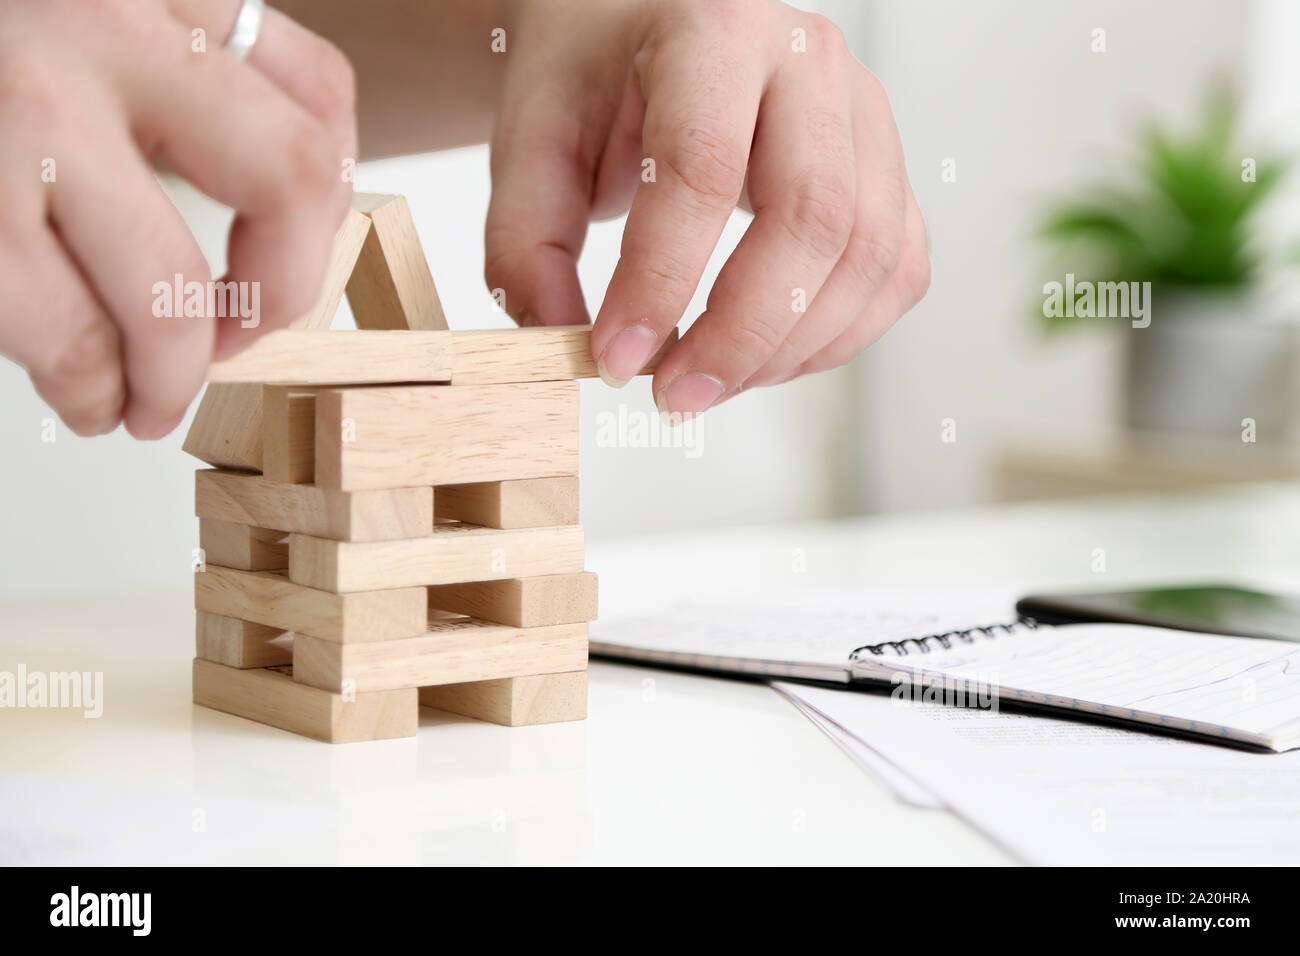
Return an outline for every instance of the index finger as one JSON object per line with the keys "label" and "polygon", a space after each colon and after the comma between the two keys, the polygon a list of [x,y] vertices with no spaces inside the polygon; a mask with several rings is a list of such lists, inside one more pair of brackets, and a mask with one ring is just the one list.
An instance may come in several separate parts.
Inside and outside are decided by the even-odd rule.
{"label": "index finger", "polygon": [[640,73],[647,104],[642,136],[647,162],[624,229],[620,258],[593,328],[592,347],[602,379],[618,388],[638,374],[686,310],[725,225],[743,189],[750,148],[763,89],[764,69],[751,58],[729,56],[715,45],[706,47],[690,36],[652,51]]}
{"label": "index finger", "polygon": [[[237,213],[229,238],[227,283],[253,283],[258,292],[256,326],[258,332],[284,325],[311,308],[321,285],[335,230],[346,212],[351,189],[342,174],[346,145],[323,118],[295,100],[254,64],[239,61],[220,48],[198,54],[189,49],[188,34],[177,21],[172,34],[186,41],[184,47],[175,41],[155,57],[149,82],[137,85],[132,105],[133,121],[143,138],[183,177]],[[280,43],[276,35],[292,28],[287,19],[268,11],[258,43],[266,51]],[[226,322],[218,342],[217,354],[248,341],[247,331]]]}

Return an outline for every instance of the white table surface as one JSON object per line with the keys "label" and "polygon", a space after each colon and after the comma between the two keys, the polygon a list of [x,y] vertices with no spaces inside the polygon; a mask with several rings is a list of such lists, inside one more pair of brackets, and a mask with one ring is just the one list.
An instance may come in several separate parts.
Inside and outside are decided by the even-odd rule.
{"label": "white table surface", "polygon": [[[422,710],[419,734],[410,739],[333,747],[190,704],[193,604],[188,592],[101,600],[19,603],[0,607],[0,669],[103,671],[105,705],[99,720],[68,710],[0,709],[0,862],[131,863],[878,863],[998,864],[1015,861],[977,831],[947,813],[903,807],[775,692],[762,685],[593,661],[587,722],[511,729]],[[878,518],[845,523],[757,528],[589,545],[588,566],[601,574],[602,620],[668,605],[681,596],[795,592],[822,587],[1016,592],[1056,587],[1107,587],[1146,580],[1238,579],[1294,591],[1300,564],[1300,490],[1277,484],[1175,499],[1133,498]],[[1106,572],[1092,572],[1097,547],[1105,550]]]}

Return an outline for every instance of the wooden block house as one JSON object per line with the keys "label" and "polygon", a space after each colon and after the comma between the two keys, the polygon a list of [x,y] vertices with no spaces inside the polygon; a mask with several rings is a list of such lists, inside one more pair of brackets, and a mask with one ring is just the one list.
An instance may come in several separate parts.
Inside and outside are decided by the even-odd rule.
{"label": "wooden block house", "polygon": [[[406,204],[400,196],[359,196],[336,238],[326,286],[318,306],[290,329],[269,333],[237,357],[215,364],[184,448],[212,467],[196,471],[195,497],[203,562],[195,577],[196,637],[193,684],[195,703],[321,740],[341,743],[415,735],[420,705],[510,725],[576,720],[586,717],[587,624],[597,613],[597,577],[584,568],[584,535],[578,519],[578,378],[595,376],[588,326],[450,332]],[[345,291],[357,322],[357,331],[328,330]]]}

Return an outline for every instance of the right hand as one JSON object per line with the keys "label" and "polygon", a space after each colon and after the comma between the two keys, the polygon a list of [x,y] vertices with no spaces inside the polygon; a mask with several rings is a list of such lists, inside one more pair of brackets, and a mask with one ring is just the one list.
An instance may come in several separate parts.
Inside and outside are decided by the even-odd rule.
{"label": "right hand", "polygon": [[[210,359],[235,352],[259,334],[285,325],[312,307],[322,284],[335,230],[346,212],[352,190],[342,164],[356,155],[354,85],[350,64],[333,46],[269,8],[249,60],[241,63],[223,48],[240,4],[234,0],[6,0],[0,7],[0,177],[6,202],[0,221],[0,351],[26,367],[38,392],[78,435],[102,434],[122,423],[135,438],[159,438],[175,429],[203,382]],[[228,281],[260,283],[260,321],[256,328],[241,328],[240,318],[155,318],[155,282],[209,281],[208,267],[190,231],[160,187],[150,163],[159,157],[199,189],[237,211],[228,247]],[[197,29],[205,31],[206,52],[193,50]]]}

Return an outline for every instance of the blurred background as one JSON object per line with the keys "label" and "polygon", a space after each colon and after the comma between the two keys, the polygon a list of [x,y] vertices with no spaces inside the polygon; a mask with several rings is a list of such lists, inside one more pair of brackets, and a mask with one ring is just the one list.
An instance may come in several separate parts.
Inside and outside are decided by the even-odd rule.
{"label": "blurred background", "polygon": [[[1139,490],[1175,490],[1207,484],[1296,477],[1296,249],[1300,249],[1300,175],[1281,175],[1300,134],[1300,5],[1277,0],[1165,0],[1055,3],[942,0],[830,0],[794,4],[830,15],[890,93],[931,244],[934,277],[928,298],[874,348],[844,369],[741,397],[706,416],[686,444],[653,430],[658,448],[608,441],[611,423],[654,414],[647,381],[616,392],[595,381],[583,384],[583,519],[592,540],[688,527],[758,524]],[[162,443],[139,445],[122,433],[88,442],[55,425],[20,369],[0,364],[0,445],[5,453],[0,599],[188,588],[198,525],[192,515],[194,462],[179,450],[187,423]],[[486,147],[366,164],[358,172],[358,190],[406,194],[453,328],[507,326],[482,283],[482,235],[489,190]],[[1068,274],[1084,280],[1152,280],[1151,325],[1139,330],[1123,319],[1045,321],[1043,286]],[[580,267],[593,313],[617,259],[621,221],[593,226]],[[219,270],[225,221],[220,210],[175,183],[172,191]],[[698,313],[717,270],[746,227],[747,216],[735,215],[686,320]],[[1214,101],[1211,92],[1236,91],[1236,102]]]}

